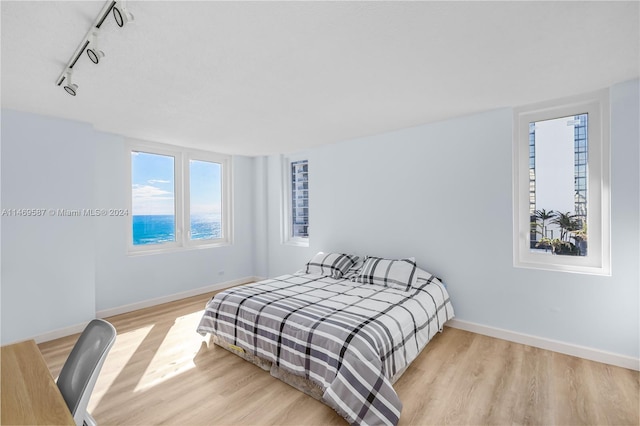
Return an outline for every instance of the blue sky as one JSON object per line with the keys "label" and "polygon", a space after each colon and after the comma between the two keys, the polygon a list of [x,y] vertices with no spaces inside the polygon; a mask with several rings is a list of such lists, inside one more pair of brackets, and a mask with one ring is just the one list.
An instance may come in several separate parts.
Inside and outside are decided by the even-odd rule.
{"label": "blue sky", "polygon": [[[175,182],[174,178],[175,162],[174,157],[140,152],[132,152],[132,215],[173,215],[175,202]],[[190,202],[191,214],[220,216],[221,206],[221,194],[220,165],[216,163],[192,160],[189,167],[190,173]]]}
{"label": "blue sky", "polygon": [[192,215],[212,215],[220,217],[221,207],[221,169],[220,164],[204,161],[190,160],[190,196],[191,200],[190,209]]}

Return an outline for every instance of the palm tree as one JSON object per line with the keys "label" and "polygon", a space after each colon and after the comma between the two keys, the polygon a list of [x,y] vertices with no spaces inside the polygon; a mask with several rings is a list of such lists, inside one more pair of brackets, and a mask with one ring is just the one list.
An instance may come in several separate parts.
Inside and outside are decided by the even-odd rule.
{"label": "palm tree", "polygon": [[563,241],[568,241],[568,232],[571,232],[580,230],[582,226],[581,220],[575,215],[568,212],[564,213],[556,212],[553,219],[551,223],[558,225],[562,229],[560,230],[561,234],[560,239]]}
{"label": "palm tree", "polygon": [[535,210],[534,214],[536,219],[536,223],[537,225],[537,220],[541,220],[541,224],[537,226],[541,226],[541,235],[543,238],[547,237],[546,221],[555,217],[556,213],[552,210],[547,212],[546,209]]}

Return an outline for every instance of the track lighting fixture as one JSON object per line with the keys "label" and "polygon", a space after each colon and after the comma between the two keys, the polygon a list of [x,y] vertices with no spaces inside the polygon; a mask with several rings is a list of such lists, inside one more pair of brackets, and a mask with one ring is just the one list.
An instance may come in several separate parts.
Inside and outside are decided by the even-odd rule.
{"label": "track lighting fixture", "polygon": [[127,11],[123,1],[118,1],[113,8],[113,15],[117,25],[120,27],[122,27],[129,22],[133,21],[134,19],[133,15]]}
{"label": "track lighting fixture", "polygon": [[71,82],[71,74],[76,63],[85,50],[89,58],[93,63],[98,64],[105,55],[98,47],[98,37],[100,33],[100,29],[109,14],[113,11],[114,20],[119,27],[123,27],[127,23],[134,21],[133,15],[127,11],[124,0],[108,0],[87,34],[80,44],[56,81],[56,85],[63,86],[66,92],[73,96],[77,94],[78,85]]}
{"label": "track lighting fixture", "polygon": [[64,88],[66,92],[73,96],[76,96],[78,88],[78,85],[73,83],[71,78],[72,76],[72,72],[73,71],[69,70],[65,73],[65,78],[67,82]]}
{"label": "track lighting fixture", "polygon": [[90,47],[86,49],[87,54],[90,59],[94,64],[98,64],[100,59],[105,56],[104,52],[98,49],[98,45],[97,41],[99,32],[99,30],[93,31],[91,36]]}

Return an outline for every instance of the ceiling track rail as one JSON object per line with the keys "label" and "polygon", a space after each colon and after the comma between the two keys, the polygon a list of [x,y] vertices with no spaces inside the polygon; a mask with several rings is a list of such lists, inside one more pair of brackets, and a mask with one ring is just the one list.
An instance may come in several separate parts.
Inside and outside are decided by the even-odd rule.
{"label": "ceiling track rail", "polygon": [[66,81],[64,87],[67,92],[75,97],[78,86],[71,82],[71,77],[74,67],[80,58],[83,52],[87,51],[88,55],[92,62],[98,64],[100,57],[105,56],[102,52],[97,50],[97,39],[100,29],[104,23],[108,16],[112,12],[117,25],[122,27],[129,22],[133,21],[133,15],[127,11],[123,1],[112,0],[108,0],[75,50],[56,81],[56,86],[61,86]]}

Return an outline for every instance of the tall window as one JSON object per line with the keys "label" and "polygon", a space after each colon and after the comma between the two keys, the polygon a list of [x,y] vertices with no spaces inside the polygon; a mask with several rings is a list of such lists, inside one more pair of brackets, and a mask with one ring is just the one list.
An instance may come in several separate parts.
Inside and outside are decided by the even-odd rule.
{"label": "tall window", "polygon": [[176,241],[175,200],[175,157],[170,155],[162,155],[139,151],[131,151],[132,189],[132,215],[133,245],[141,245],[158,244]]}
{"label": "tall window", "polygon": [[189,163],[189,220],[190,224],[189,233],[190,240],[215,240],[223,237],[222,220],[222,182],[221,175],[222,167],[221,163],[191,159]]}
{"label": "tall window", "polygon": [[586,256],[588,244],[587,223],[587,133],[588,113],[578,115],[538,121],[529,123],[529,157],[530,201],[529,210],[531,225],[530,250],[549,252],[559,255]]}
{"label": "tall window", "polygon": [[289,244],[295,245],[308,246],[309,242],[310,229],[309,220],[309,166],[307,158],[293,157],[293,158],[283,158],[283,210],[285,213],[283,216],[283,242]]}
{"label": "tall window", "polygon": [[129,246],[129,252],[148,252],[174,250],[182,247],[230,244],[231,212],[229,191],[230,187],[230,158],[207,152],[193,151],[165,145],[131,142],[128,151],[131,163],[130,197],[131,205],[131,216]]}
{"label": "tall window", "polygon": [[292,237],[308,238],[309,234],[308,230],[309,224],[309,207],[308,170],[308,160],[302,160],[291,163],[291,183],[292,189],[291,196],[292,203],[291,207],[292,229]]}
{"label": "tall window", "polygon": [[514,120],[514,266],[599,274],[610,274],[609,211],[609,176],[608,161],[609,155],[608,94],[604,92],[516,109]]}

